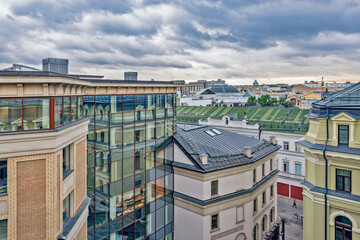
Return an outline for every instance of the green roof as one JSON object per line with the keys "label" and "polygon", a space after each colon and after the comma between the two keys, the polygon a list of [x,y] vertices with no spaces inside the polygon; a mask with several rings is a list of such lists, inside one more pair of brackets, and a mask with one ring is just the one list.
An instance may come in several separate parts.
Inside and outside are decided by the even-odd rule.
{"label": "green roof", "polygon": [[309,119],[304,117],[309,111],[304,109],[290,108],[264,107],[213,107],[191,106],[177,106],[177,114],[176,118],[178,123],[198,123],[199,120],[205,120],[209,117],[216,119],[221,119],[225,115],[229,115],[234,120],[243,120],[246,115],[249,124],[253,124],[257,123],[261,124],[261,129],[267,131],[273,131],[295,133],[304,134],[307,132],[309,125]]}

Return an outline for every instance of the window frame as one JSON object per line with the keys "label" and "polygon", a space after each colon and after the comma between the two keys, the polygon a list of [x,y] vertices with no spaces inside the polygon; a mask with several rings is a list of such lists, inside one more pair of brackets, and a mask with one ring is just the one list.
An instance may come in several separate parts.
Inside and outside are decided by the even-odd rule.
{"label": "window frame", "polygon": [[[218,194],[218,180],[215,180],[211,181],[211,196],[214,197],[212,196],[217,196]],[[212,188],[215,187],[216,188],[216,192],[213,192],[214,189]],[[216,186],[213,186],[213,184],[216,184]]]}
{"label": "window frame", "polygon": [[257,207],[258,202],[257,204],[257,199],[256,197],[253,201],[253,213],[256,213],[258,210],[258,205]]}
{"label": "window frame", "polygon": [[[349,133],[350,133],[349,129],[349,125],[338,125],[338,145],[349,145]],[[347,132],[347,142],[345,143],[341,143],[340,140],[340,131],[343,131]],[[345,130],[346,129],[341,129],[339,128],[344,127],[348,128]]]}
{"label": "window frame", "polygon": [[[295,174],[300,175],[302,175],[302,164],[297,162],[295,164]],[[297,166],[301,167],[300,168],[300,173],[297,172]]]}
{"label": "window frame", "polygon": [[[63,172],[63,179],[65,179],[70,175],[73,170],[73,144],[70,144],[66,146],[62,149],[62,154]],[[69,157],[68,161],[65,159],[64,152],[66,148],[69,148]],[[68,165],[69,166],[65,168],[65,163],[64,161],[66,161],[67,164],[66,165]]]}
{"label": "window frame", "polygon": [[[336,171],[336,178],[335,180],[336,190],[341,191],[347,192],[351,193],[352,183],[352,172],[349,170],[341,169],[337,168]],[[338,189],[338,176],[342,177],[343,179],[342,189]],[[349,178],[350,179],[350,183],[349,190],[345,190],[345,178]],[[338,173],[339,170],[348,171],[350,174],[350,176],[347,176],[339,174]]]}
{"label": "window frame", "polygon": [[[219,213],[218,213],[211,215],[211,219],[210,226],[211,231],[215,231],[219,229]],[[213,217],[216,217],[216,225],[214,228],[213,223]]]}
{"label": "window frame", "polygon": [[[289,170],[290,167],[290,164],[288,160],[283,160],[283,172],[289,173],[290,172],[290,168]],[[286,172],[284,166],[286,165]]]}
{"label": "window frame", "polygon": [[288,151],[289,151],[290,147],[289,148],[290,143],[288,141],[284,141],[283,144],[283,150]]}
{"label": "window frame", "polygon": [[[72,211],[73,204],[72,199],[73,201],[73,195],[72,193],[74,192],[70,192],[63,200],[63,209],[62,213],[63,219],[63,225],[65,225],[68,221],[71,217],[72,219],[73,213],[73,209]],[[65,201],[68,201],[68,216],[64,221],[64,205]]]}
{"label": "window frame", "polygon": [[256,169],[257,168],[253,169],[253,183],[256,183],[257,179],[257,175],[256,177],[257,173],[256,175]]}

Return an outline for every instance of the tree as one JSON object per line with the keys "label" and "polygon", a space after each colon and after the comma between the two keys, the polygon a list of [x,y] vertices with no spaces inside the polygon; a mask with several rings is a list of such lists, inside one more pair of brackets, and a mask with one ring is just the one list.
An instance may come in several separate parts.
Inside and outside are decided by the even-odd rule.
{"label": "tree", "polygon": [[263,95],[259,98],[258,99],[258,103],[262,106],[268,106],[273,105],[277,103],[277,99],[273,97],[269,96],[271,95],[265,94],[267,95]]}
{"label": "tree", "polygon": [[286,101],[286,98],[282,97],[281,96],[279,103],[284,106],[287,107],[292,107],[293,105],[293,103],[289,101]]}
{"label": "tree", "polygon": [[252,104],[256,103],[256,97],[255,96],[251,96],[248,98],[247,105],[254,105]]}

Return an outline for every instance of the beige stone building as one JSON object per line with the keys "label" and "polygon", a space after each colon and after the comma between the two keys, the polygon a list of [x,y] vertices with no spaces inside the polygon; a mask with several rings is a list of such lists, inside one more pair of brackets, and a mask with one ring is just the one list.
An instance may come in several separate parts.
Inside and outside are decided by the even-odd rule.
{"label": "beige stone building", "polygon": [[[8,69],[0,72],[0,239],[83,239],[112,239],[163,235],[164,239],[172,240],[172,171],[168,165],[172,158],[172,144],[171,137],[174,131],[174,114],[176,85],[170,82],[108,80],[96,77],[61,74],[37,70],[18,71]],[[151,212],[145,212],[145,205],[153,206],[158,198],[167,199],[162,206]],[[157,224],[155,230],[155,222],[158,217]]]}

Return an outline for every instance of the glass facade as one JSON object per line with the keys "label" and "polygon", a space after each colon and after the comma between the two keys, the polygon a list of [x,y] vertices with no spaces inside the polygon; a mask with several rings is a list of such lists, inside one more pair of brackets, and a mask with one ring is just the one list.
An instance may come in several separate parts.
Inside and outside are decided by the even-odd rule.
{"label": "glass facade", "polygon": [[[88,239],[125,239],[129,240],[152,239],[162,239],[169,240],[173,239],[173,170],[171,166],[173,159],[173,144],[172,136],[175,130],[175,114],[176,94],[135,94],[133,95],[73,96],[38,98],[6,99],[0,99],[0,132],[21,131],[35,131],[57,128],[87,117],[90,121],[87,138],[87,181],[88,195],[91,199],[88,221]],[[64,221],[69,217],[68,202],[64,202]],[[64,174],[70,167],[69,160],[64,163]],[[64,152],[65,161],[70,154],[70,150]],[[3,185],[7,182],[4,176]]]}
{"label": "glass facade", "polygon": [[148,95],[87,96],[83,97],[83,116],[90,119],[88,139],[88,195],[91,199],[88,221],[88,239],[172,239],[173,225],[173,171],[170,164],[173,160],[173,145],[171,137],[174,133],[175,94],[152,94]]}

